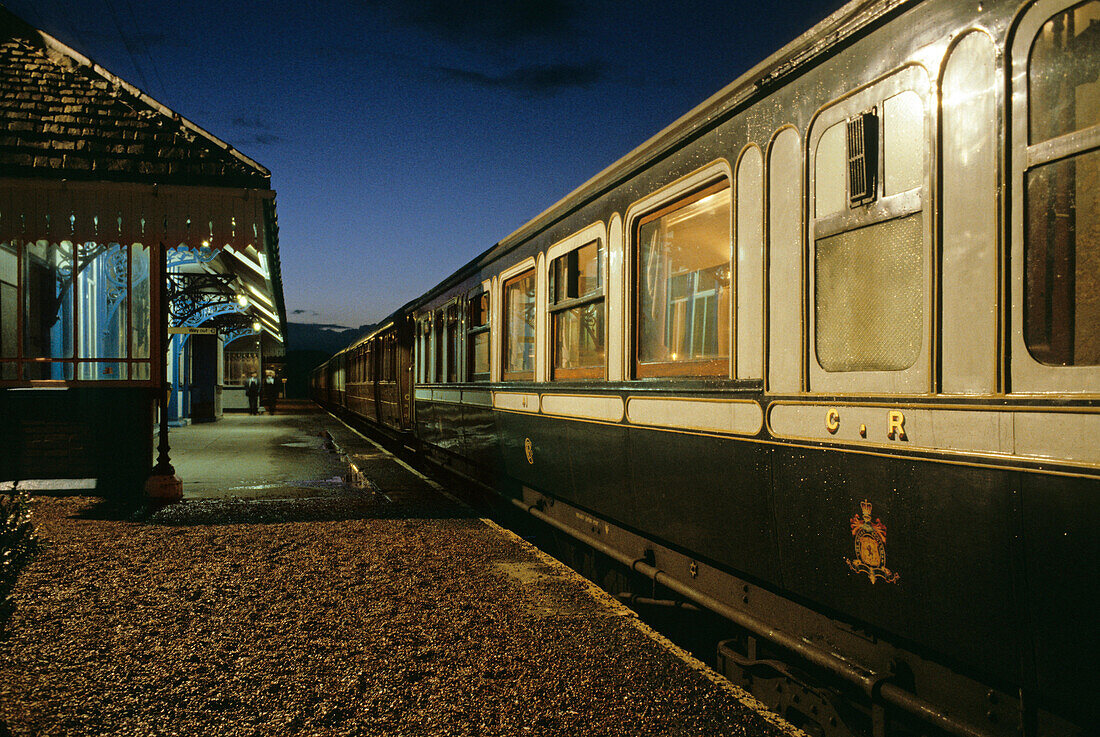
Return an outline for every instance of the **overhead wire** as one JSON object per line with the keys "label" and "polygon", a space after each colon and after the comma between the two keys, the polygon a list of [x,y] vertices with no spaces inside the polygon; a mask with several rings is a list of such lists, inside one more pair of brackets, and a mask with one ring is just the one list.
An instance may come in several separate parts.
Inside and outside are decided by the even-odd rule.
{"label": "overhead wire", "polygon": [[[159,87],[162,100],[168,95],[167,89],[159,72],[155,59],[149,50],[150,43],[145,43],[143,49],[145,56],[148,60]],[[122,0],[129,14],[131,23],[134,29],[138,28],[137,18],[130,0]]]}
{"label": "overhead wire", "polygon": [[143,90],[149,91],[150,86],[145,74],[134,53],[132,46],[128,37],[123,31],[116,12],[111,0],[103,0],[107,7],[112,21],[119,36],[142,83]]}

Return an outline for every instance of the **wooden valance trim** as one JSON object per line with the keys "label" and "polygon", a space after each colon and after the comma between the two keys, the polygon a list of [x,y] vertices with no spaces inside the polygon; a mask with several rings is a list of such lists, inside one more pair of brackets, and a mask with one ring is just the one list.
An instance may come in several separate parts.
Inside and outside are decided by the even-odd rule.
{"label": "wooden valance trim", "polygon": [[59,182],[12,179],[0,179],[0,242],[13,240],[32,241],[38,240],[109,243],[163,243],[169,247],[199,248],[204,246],[264,249],[265,237],[264,201],[274,199],[274,191],[262,190],[85,182]]}

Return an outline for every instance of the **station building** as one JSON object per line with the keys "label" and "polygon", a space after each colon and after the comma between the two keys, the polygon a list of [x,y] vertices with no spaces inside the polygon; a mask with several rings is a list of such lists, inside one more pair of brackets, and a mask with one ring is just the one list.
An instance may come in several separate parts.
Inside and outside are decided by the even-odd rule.
{"label": "station building", "polygon": [[267,169],[96,64],[0,6],[0,482],[47,478],[93,478],[105,494],[130,493],[140,488],[152,466],[155,429],[162,393],[168,390],[167,417],[176,423],[216,419],[225,408],[245,408],[243,380],[282,358],[286,322],[280,271],[275,197]]}

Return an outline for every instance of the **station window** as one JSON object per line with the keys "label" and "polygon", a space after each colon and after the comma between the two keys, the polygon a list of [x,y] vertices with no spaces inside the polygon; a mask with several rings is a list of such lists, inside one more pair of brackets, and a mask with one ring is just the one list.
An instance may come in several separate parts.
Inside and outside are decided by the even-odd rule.
{"label": "station window", "polygon": [[490,377],[490,329],[489,325],[490,307],[490,293],[479,289],[471,292],[467,299],[467,371],[469,381],[487,381]]}
{"label": "station window", "polygon": [[535,270],[531,269],[506,281],[503,290],[504,313],[503,358],[503,380],[530,380],[534,379],[535,363],[536,276]]}
{"label": "station window", "polygon": [[819,119],[814,154],[814,187],[813,272],[814,342],[817,364],[827,373],[902,371],[914,366],[922,354],[925,320],[926,231],[922,200],[927,158],[925,100],[909,86],[919,84],[913,73],[898,74],[830,109]]}
{"label": "station window", "polygon": [[728,182],[722,181],[640,218],[636,227],[636,320],[637,324],[636,373],[637,377],[728,375],[731,337],[731,195]]}
{"label": "station window", "polygon": [[606,364],[603,249],[600,241],[593,241],[553,260],[549,273],[549,288],[554,379],[587,379],[604,377]]}
{"label": "station window", "polygon": [[1024,178],[1024,338],[1029,352],[1038,362],[1053,366],[1100,366],[1100,247],[1100,2],[1092,0],[1074,5],[1046,19],[1033,40],[1027,62],[1029,109]]}
{"label": "station window", "polygon": [[15,241],[0,243],[0,380],[146,380],[150,378],[151,303],[149,247],[139,244]]}

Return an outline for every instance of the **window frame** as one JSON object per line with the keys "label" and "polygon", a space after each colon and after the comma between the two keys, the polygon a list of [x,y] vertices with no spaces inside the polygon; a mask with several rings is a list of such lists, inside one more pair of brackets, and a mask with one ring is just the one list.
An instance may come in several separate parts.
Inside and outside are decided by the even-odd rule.
{"label": "window frame", "polygon": [[1079,4],[1081,0],[1037,0],[1019,14],[1011,36],[1006,63],[1010,72],[1010,138],[1008,143],[1011,163],[1010,197],[1011,239],[1009,300],[1010,316],[1009,387],[1012,394],[1039,394],[1051,392],[1100,394],[1100,365],[1072,365],[1062,366],[1044,363],[1033,356],[1025,339],[1024,315],[1026,299],[1025,265],[1027,206],[1027,172],[1041,166],[1067,160],[1100,150],[1100,123],[1033,144],[1029,144],[1030,76],[1031,50],[1043,26],[1054,16]]}
{"label": "window frame", "polygon": [[[491,380],[492,364],[492,320],[493,298],[490,281],[486,281],[467,292],[464,299],[465,331],[465,341],[466,369],[465,382],[487,382]],[[474,372],[474,352],[476,343],[472,338],[485,333],[488,344],[489,364],[484,372]],[[487,300],[487,304],[482,312],[482,324],[475,325],[470,317],[470,310],[473,304],[483,299]]]}
{"label": "window frame", "polygon": [[[0,387],[20,387],[97,386],[102,387],[149,386],[161,382],[164,374],[161,346],[172,340],[170,335],[162,335],[159,320],[163,291],[153,287],[165,278],[160,267],[159,249],[164,245],[135,240],[124,243],[118,240],[83,241],[52,238],[12,238],[4,241],[14,259],[16,271],[16,283],[4,282],[6,286],[14,287],[15,323],[15,351],[13,355],[0,356]],[[31,288],[28,278],[31,263],[27,249],[63,245],[70,247],[70,269],[74,274],[68,285],[70,305],[68,328],[63,332],[72,343],[68,356],[35,356],[28,349],[28,314]],[[125,252],[125,296],[116,314],[125,316],[125,347],[118,356],[87,356],[87,343],[92,332],[83,320],[85,310],[83,290],[90,286],[82,283],[78,265],[92,263],[117,248]],[[147,322],[142,323],[148,333],[148,356],[138,356],[134,342],[134,286],[141,283],[147,284],[149,309]],[[146,251],[147,271],[145,278],[137,278],[133,269],[135,248]],[[57,378],[27,377],[41,367],[59,367],[64,376]],[[117,366],[121,373],[117,375],[99,374],[100,368],[108,371]],[[86,250],[95,247],[96,253],[89,260]],[[98,296],[103,290],[97,286],[90,293]],[[82,376],[82,372],[95,372],[94,377]],[[10,309],[5,302],[4,311]]]}
{"label": "window frame", "polygon": [[[595,381],[606,380],[608,375],[609,347],[608,287],[610,258],[606,223],[596,222],[549,247],[546,252],[547,272],[547,286],[544,291],[546,306],[546,326],[548,366],[548,373],[550,381]],[[557,322],[554,317],[559,313],[596,302],[603,302],[603,341],[604,361],[599,367],[556,368]],[[554,302],[554,295],[549,282],[556,261],[594,243],[600,251],[599,264],[601,283],[598,291],[576,298],[568,298],[560,302]]]}
{"label": "window frame", "polygon": [[[539,346],[537,324],[538,292],[538,272],[535,259],[531,257],[501,272],[497,283],[498,305],[496,309],[500,316],[500,335],[498,356],[500,363],[500,382],[518,381],[534,381],[538,365]],[[534,348],[535,352],[534,363],[531,371],[516,372],[507,370],[506,363],[508,348],[508,317],[505,296],[507,288],[510,284],[528,276],[529,275],[535,280],[535,291],[534,306],[536,310],[536,319]]]}
{"label": "window frame", "polygon": [[[631,262],[629,270],[629,313],[631,317],[629,359],[632,379],[678,378],[683,379],[697,378],[702,379],[730,378],[736,349],[736,337],[733,327],[733,316],[737,300],[734,232],[736,204],[734,200],[733,174],[728,162],[722,160],[680,180],[634,205],[628,213],[630,243],[627,250]],[[730,196],[729,257],[726,262],[730,271],[730,304],[718,327],[728,331],[728,355],[724,357],[670,361],[641,361],[639,357],[640,335],[640,304],[641,292],[638,288],[640,264],[639,254],[641,245],[640,232],[643,225],[690,205],[703,198],[722,191],[728,191]]]}
{"label": "window frame", "polygon": [[[808,188],[805,199],[808,219],[805,246],[807,270],[806,338],[809,356],[808,367],[809,392],[815,394],[888,394],[911,395],[931,392],[933,332],[935,328],[933,270],[938,250],[933,224],[934,196],[932,185],[937,154],[934,99],[931,76],[922,65],[908,63],[823,105],[810,122],[804,151]],[[819,361],[817,347],[817,318],[816,245],[819,240],[919,214],[921,218],[922,248],[921,344],[914,360],[908,367],[896,370],[827,371]],[[818,148],[825,131],[873,107],[878,108],[880,119],[877,137],[877,170],[874,200],[866,204],[852,206],[845,191],[843,211],[818,217],[816,213]],[[916,92],[923,105],[925,147],[921,185],[902,192],[886,195],[885,127],[883,102],[905,92]]]}
{"label": "window frame", "polygon": [[463,325],[462,320],[462,304],[461,297],[457,297],[447,302],[441,309],[444,353],[443,364],[442,383],[457,383],[463,380],[461,366],[458,356],[463,353],[462,346]]}

